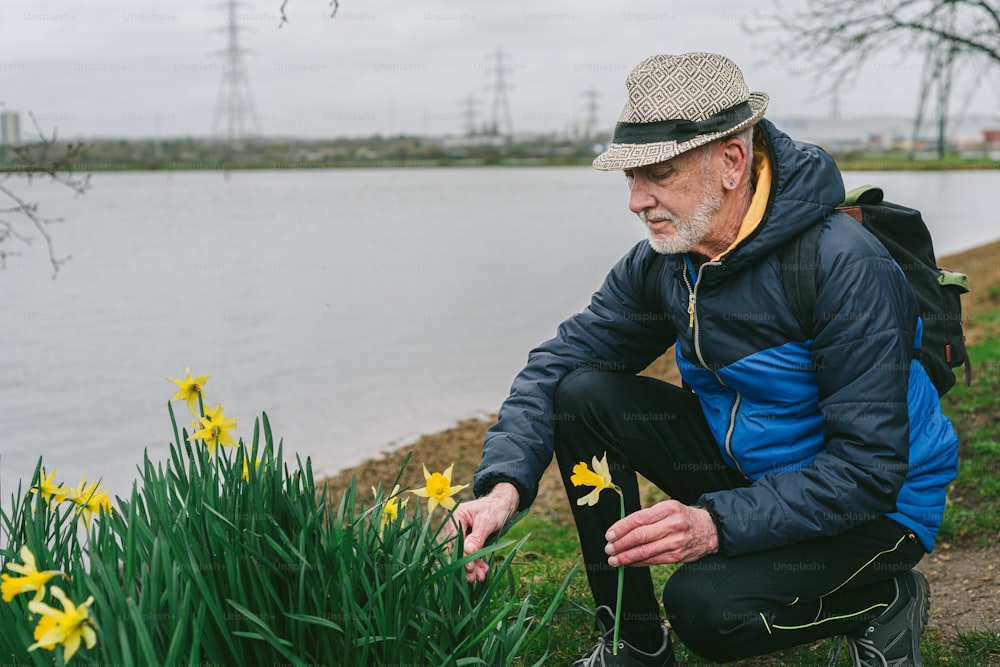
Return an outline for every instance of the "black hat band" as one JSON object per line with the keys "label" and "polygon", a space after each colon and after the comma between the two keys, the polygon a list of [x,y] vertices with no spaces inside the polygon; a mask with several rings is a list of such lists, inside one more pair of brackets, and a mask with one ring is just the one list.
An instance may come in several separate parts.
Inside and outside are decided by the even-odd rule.
{"label": "black hat band", "polygon": [[618,122],[612,139],[614,144],[646,144],[672,141],[683,143],[701,135],[728,131],[754,116],[749,100],[722,111],[704,120],[696,121],[685,119],[670,119],[645,123]]}

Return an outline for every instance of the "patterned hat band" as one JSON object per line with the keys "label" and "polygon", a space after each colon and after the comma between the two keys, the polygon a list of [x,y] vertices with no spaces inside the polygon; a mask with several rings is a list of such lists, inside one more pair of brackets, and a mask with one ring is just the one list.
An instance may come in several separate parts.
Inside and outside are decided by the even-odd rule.
{"label": "patterned hat band", "polygon": [[613,137],[613,144],[648,144],[672,141],[683,143],[701,135],[724,132],[736,127],[753,116],[754,112],[748,100],[722,111],[701,121],[694,121],[686,119],[670,119],[645,123],[618,122]]}

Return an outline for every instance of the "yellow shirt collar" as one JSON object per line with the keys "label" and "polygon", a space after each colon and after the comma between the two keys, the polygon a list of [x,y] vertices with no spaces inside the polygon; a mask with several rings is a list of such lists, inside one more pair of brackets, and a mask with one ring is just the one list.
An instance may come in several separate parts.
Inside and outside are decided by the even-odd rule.
{"label": "yellow shirt collar", "polygon": [[764,151],[755,168],[757,176],[756,189],[749,207],[742,221],[737,237],[729,247],[710,261],[717,261],[738,245],[758,227],[762,219],[767,206],[771,185],[771,169],[769,157]]}

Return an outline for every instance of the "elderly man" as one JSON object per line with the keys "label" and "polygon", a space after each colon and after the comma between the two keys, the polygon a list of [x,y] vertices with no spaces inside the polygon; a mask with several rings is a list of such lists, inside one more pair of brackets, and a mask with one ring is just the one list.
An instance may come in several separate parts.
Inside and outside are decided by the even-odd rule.
{"label": "elderly man", "polygon": [[[913,354],[920,341],[919,311],[905,277],[879,242],[851,218],[832,212],[845,196],[841,176],[832,159],[816,146],[795,142],[763,118],[769,97],[749,90],[737,65],[717,54],[656,55],[639,64],[627,77],[628,99],[609,148],[593,162],[599,170],[623,170],[631,193],[629,206],[650,233],[614,266],[587,309],[563,322],[554,338],[533,350],[487,436],[475,484],[476,500],[460,506],[455,515],[465,528],[467,553],[479,548],[514,510],[531,506],[540,477],[555,453],[572,505],[602,637],[578,664],[672,665],[674,651],[650,578],[650,565],[682,562],[663,590],[663,608],[670,627],[695,654],[725,662],[834,636],[844,636],[854,665],[921,665],[918,641],[927,621],[929,591],[925,578],[911,569],[933,545],[957,462],[957,440],[927,373]],[[816,301],[810,335],[797,323],[782,287],[781,248],[813,225],[821,225],[816,261]],[[612,492],[601,495],[595,507],[575,503],[586,491],[571,484],[574,465],[605,457],[611,477],[624,493],[625,519]],[[635,375],[673,344],[684,388]],[[636,472],[666,491],[671,500],[640,508]],[[610,639],[620,566],[626,566],[617,651]],[[467,567],[469,581],[485,578],[485,565],[478,560]]]}

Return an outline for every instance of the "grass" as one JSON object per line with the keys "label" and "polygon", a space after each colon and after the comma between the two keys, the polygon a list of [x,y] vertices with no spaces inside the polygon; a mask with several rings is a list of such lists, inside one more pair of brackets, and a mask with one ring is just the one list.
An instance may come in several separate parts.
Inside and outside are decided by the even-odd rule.
{"label": "grass", "polygon": [[1000,533],[1000,426],[997,422],[997,416],[1000,412],[1000,339],[995,335],[1000,327],[1000,308],[977,318],[978,325],[986,328],[990,335],[971,348],[970,353],[974,370],[974,382],[969,388],[961,384],[944,397],[942,404],[958,432],[960,443],[958,475],[949,490],[949,500],[939,538],[964,546],[985,546],[993,542]]}
{"label": "grass", "polygon": [[911,158],[906,151],[895,150],[875,153],[834,153],[835,160],[842,171],[933,171],[956,170],[993,169],[1000,168],[1000,161],[983,156],[979,157],[965,157],[953,154],[940,158]]}
{"label": "grass", "polygon": [[[1000,532],[1000,397],[1000,339],[995,335],[1000,328],[1000,307],[976,319],[991,334],[969,350],[975,369],[973,386],[957,385],[942,401],[946,413],[951,417],[960,438],[960,469],[949,491],[949,502],[939,538],[957,545],[976,547],[992,543]],[[519,591],[534,600],[533,613],[543,613],[545,601],[557,593],[567,571],[580,564],[579,543],[573,525],[529,516],[512,529],[508,537],[516,540],[527,539],[512,568],[518,578]],[[533,664],[544,652],[550,654],[546,664],[569,664],[593,643],[590,592],[583,572],[572,578],[562,606],[544,631],[522,656],[523,664]],[[923,635],[921,644],[925,664],[955,667],[981,667],[1000,664],[1000,627],[946,637],[931,629]],[[826,665],[830,641],[822,642],[731,664],[744,666],[781,665]],[[694,665],[716,664],[706,662],[675,641],[679,664]],[[653,568],[654,588],[660,591],[673,568],[666,566]],[[851,664],[845,650],[838,664]]]}
{"label": "grass", "polygon": [[[253,439],[233,452],[222,448],[212,457],[202,441],[193,442],[179,429],[170,409],[175,440],[166,463],[143,462],[141,479],[126,496],[82,526],[74,503],[65,499],[48,502],[21,488],[0,511],[0,561],[4,566],[5,601],[0,602],[0,665],[61,665],[73,658],[77,664],[177,667],[194,664],[233,665],[511,665],[545,627],[562,602],[561,585],[546,589],[546,600],[517,595],[512,567],[525,543],[501,536],[496,543],[465,556],[460,535],[451,550],[445,532],[449,525],[445,513],[412,501],[408,510],[383,514],[390,499],[381,486],[372,497],[352,483],[336,505],[317,489],[309,462],[286,465],[281,444],[275,443],[265,414],[255,426]],[[16,567],[31,562],[30,551],[41,569],[60,572],[55,582],[77,606],[91,597],[92,606],[81,621],[96,633],[97,642],[73,655],[72,643],[53,639],[52,650],[29,650],[41,621]],[[477,586],[467,585],[463,566],[473,558],[489,559],[493,576]],[[40,459],[30,484],[40,488],[42,464]],[[568,583],[575,569],[570,564],[558,579]],[[8,577],[15,586],[7,600]],[[542,664],[544,651],[532,662]]]}

